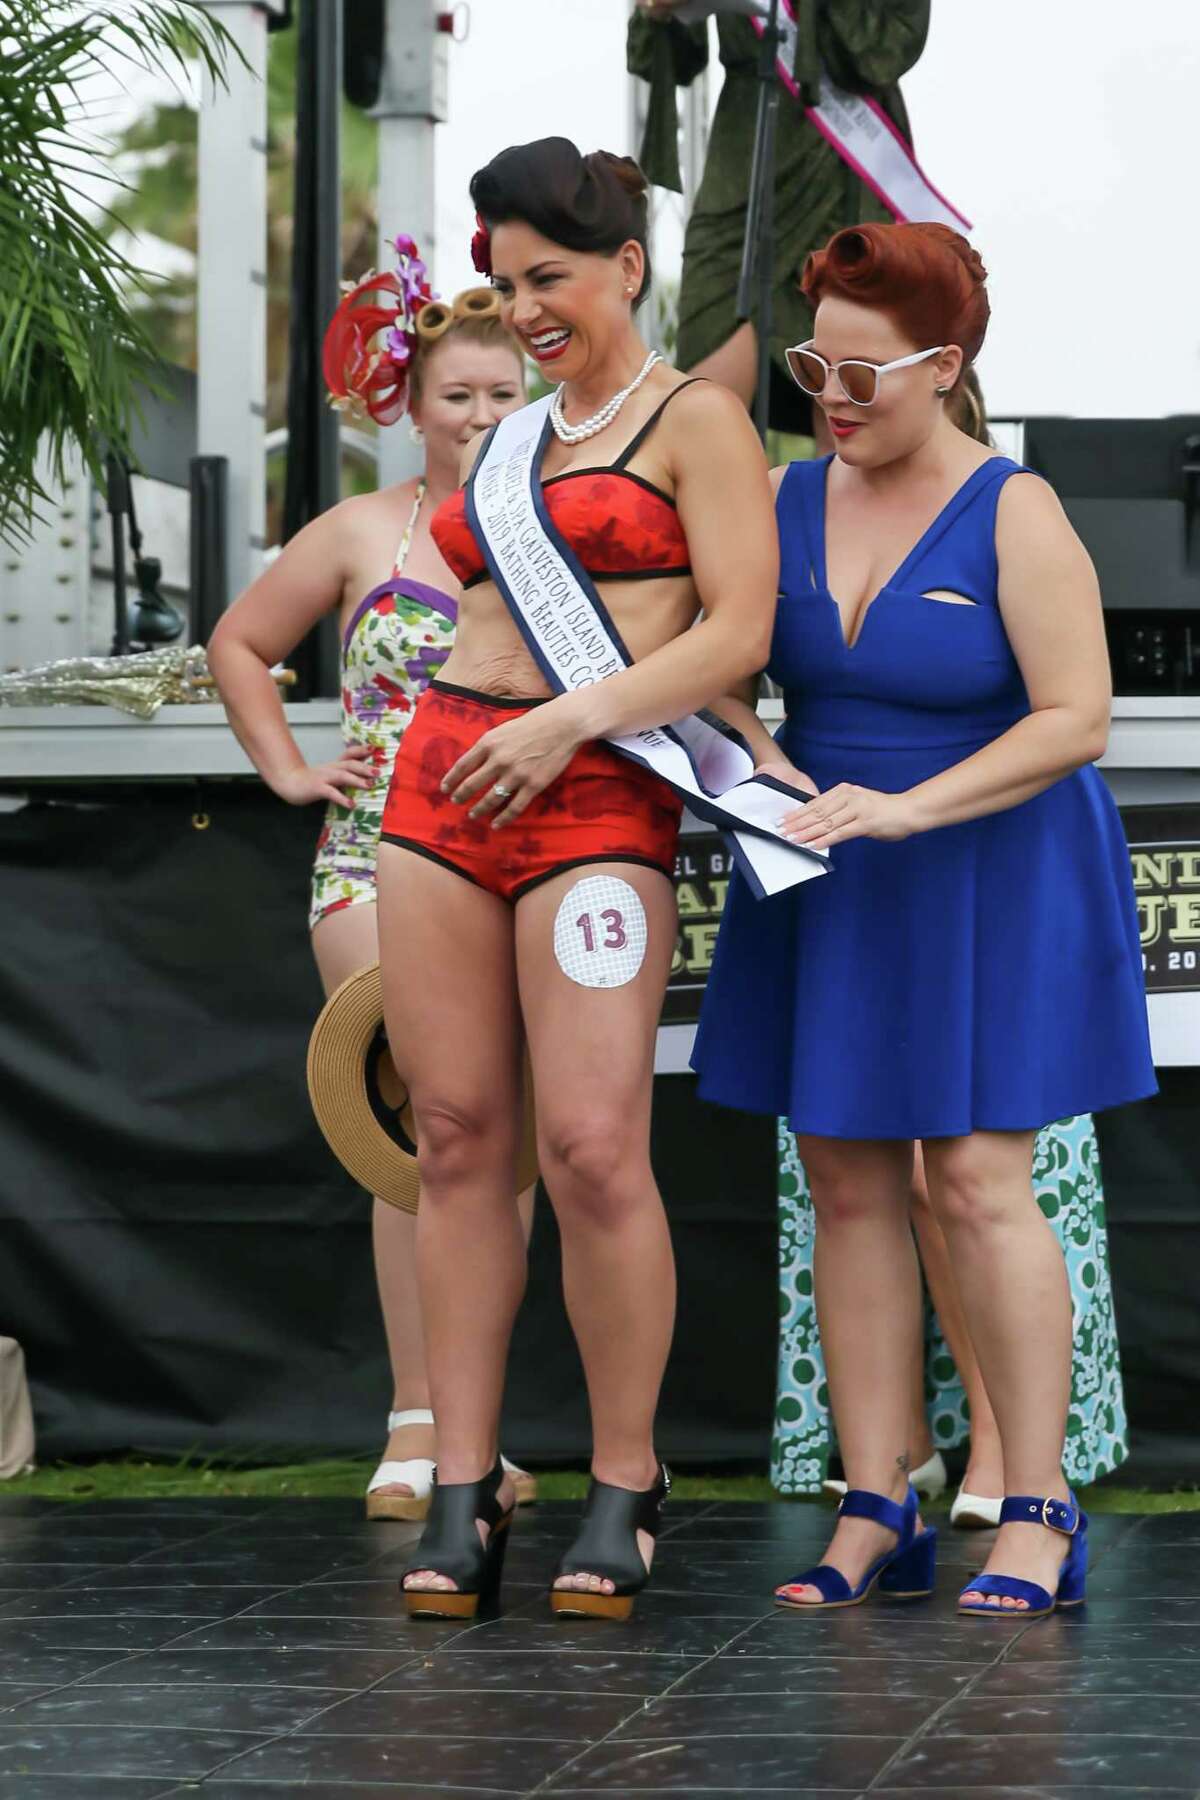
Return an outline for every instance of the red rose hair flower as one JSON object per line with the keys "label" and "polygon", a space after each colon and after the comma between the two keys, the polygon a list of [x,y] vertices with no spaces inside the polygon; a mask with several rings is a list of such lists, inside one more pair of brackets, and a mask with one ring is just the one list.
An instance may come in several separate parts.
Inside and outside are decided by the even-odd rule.
{"label": "red rose hair flower", "polygon": [[491,254],[491,242],[489,229],[481,216],[477,213],[476,218],[476,230],[471,243],[471,254],[473,265],[477,272],[490,279],[493,273]]}

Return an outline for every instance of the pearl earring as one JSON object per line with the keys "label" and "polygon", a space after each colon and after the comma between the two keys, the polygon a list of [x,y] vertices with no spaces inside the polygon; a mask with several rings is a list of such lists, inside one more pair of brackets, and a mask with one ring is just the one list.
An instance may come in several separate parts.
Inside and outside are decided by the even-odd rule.
{"label": "pearl earring", "polygon": [[415,423],[411,423],[409,430],[410,441],[415,445],[419,446],[424,443],[424,435],[421,427]]}

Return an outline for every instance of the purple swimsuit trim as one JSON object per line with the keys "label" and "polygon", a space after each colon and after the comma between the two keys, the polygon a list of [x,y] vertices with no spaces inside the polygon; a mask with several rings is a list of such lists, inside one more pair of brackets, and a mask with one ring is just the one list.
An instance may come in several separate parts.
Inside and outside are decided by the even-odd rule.
{"label": "purple swimsuit trim", "polygon": [[343,639],[343,653],[347,649],[355,631],[362,618],[380,599],[390,595],[403,595],[429,607],[433,611],[444,617],[453,625],[457,625],[458,603],[443,591],[433,586],[409,578],[393,576],[373,589],[359,604],[347,626]]}

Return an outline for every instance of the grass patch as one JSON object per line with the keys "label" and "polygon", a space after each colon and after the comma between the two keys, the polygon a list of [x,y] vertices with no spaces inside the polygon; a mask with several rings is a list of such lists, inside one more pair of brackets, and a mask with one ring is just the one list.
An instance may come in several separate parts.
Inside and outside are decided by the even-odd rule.
{"label": "grass patch", "polygon": [[[174,1460],[157,1461],[135,1456],[51,1465],[0,1484],[0,1506],[6,1495],[70,1501],[220,1498],[361,1500],[376,1463],[374,1458],[321,1459],[255,1466],[249,1459],[221,1461],[186,1454]],[[1168,1513],[1200,1510],[1200,1489],[1190,1488],[1166,1492],[1100,1485],[1081,1490],[1080,1499],[1086,1511],[1098,1513]],[[765,1476],[685,1474],[675,1477],[674,1492],[679,1499],[812,1505],[812,1499],[786,1500],[774,1492]],[[540,1494],[547,1500],[583,1498],[587,1488],[587,1472],[556,1470],[539,1474]],[[927,1509],[935,1514],[949,1509],[949,1495]]]}

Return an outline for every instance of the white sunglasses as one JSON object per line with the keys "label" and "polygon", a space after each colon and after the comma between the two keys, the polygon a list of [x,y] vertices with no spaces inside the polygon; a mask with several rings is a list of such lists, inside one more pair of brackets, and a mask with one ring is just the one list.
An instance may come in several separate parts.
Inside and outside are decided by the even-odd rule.
{"label": "white sunglasses", "polygon": [[810,342],[785,349],[785,355],[789,372],[797,385],[811,397],[819,397],[824,393],[830,374],[836,375],[841,390],[847,401],[859,407],[871,406],[878,397],[879,378],[887,373],[916,365],[941,353],[947,347],[937,346],[881,365],[858,359],[847,359],[832,365],[812,349]]}

